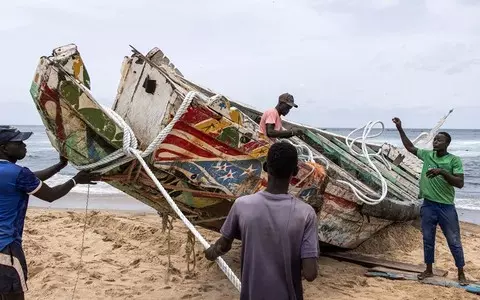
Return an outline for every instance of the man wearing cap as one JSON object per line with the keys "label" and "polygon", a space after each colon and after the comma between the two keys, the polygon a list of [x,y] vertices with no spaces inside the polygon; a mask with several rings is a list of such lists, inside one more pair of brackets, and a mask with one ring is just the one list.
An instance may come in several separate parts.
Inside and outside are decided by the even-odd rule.
{"label": "man wearing cap", "polygon": [[259,131],[264,134],[271,138],[288,138],[302,134],[302,129],[282,130],[282,123],[281,116],[286,116],[289,112],[292,107],[298,108],[298,105],[294,103],[294,98],[290,93],[285,93],[279,96],[278,103],[275,108],[272,108],[264,112],[261,118]]}
{"label": "man wearing cap", "polygon": [[29,196],[32,195],[48,202],[52,202],[64,196],[77,184],[87,184],[94,180],[94,176],[86,172],[81,172],[65,183],[54,187],[50,187],[42,182],[57,173],[67,165],[67,160],[61,156],[59,163],[47,169],[34,173],[27,168],[16,165],[17,161],[25,158],[27,151],[24,141],[31,136],[33,132],[22,132],[11,126],[0,126],[0,300],[24,299],[24,293],[27,289],[26,283],[27,277],[27,265],[22,246],[22,236]]}

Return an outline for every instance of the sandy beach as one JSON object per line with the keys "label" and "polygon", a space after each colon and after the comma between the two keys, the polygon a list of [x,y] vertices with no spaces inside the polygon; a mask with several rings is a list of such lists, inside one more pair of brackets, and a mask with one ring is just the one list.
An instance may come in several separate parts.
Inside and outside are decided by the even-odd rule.
{"label": "sandy beach", "polygon": [[[25,225],[24,244],[29,267],[29,291],[26,299],[71,299],[77,275],[80,270],[75,299],[238,299],[238,293],[215,264],[204,259],[201,245],[197,242],[195,247],[196,257],[195,268],[189,272],[186,259],[187,229],[178,221],[173,223],[170,248],[168,244],[168,232],[162,232],[162,222],[158,215],[147,212],[133,212],[89,210],[82,265],[80,267],[80,253],[85,213],[80,210],[69,211],[64,209],[42,208],[29,208]],[[410,281],[394,281],[363,276],[367,268],[321,256],[320,261],[320,276],[312,283],[304,282],[305,299],[477,299],[477,296],[460,289],[431,286]],[[411,263],[420,264],[423,260],[421,232],[411,223],[393,225],[359,247],[355,252]],[[473,280],[480,278],[480,226],[462,222],[462,233],[467,265],[466,270],[468,279]],[[445,240],[439,230],[437,237],[436,267],[449,270],[448,278],[455,278],[456,270]],[[240,264],[240,244],[236,243],[233,250],[223,257],[238,275]],[[219,236],[215,233],[200,229],[205,238],[212,242]],[[172,269],[168,273],[168,255],[169,251]]]}

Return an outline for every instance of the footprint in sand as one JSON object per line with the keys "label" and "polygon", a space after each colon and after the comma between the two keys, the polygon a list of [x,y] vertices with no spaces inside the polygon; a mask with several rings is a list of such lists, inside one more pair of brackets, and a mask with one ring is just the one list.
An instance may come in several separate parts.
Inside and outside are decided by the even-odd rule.
{"label": "footprint in sand", "polygon": [[37,266],[35,267],[30,267],[28,270],[28,277],[31,278],[32,278],[44,270],[44,267]]}
{"label": "footprint in sand", "polygon": [[66,255],[60,252],[56,252],[52,254],[52,256],[55,260],[57,262],[63,262],[65,260],[66,256]]}
{"label": "footprint in sand", "polygon": [[101,274],[98,272],[94,272],[89,275],[90,277],[91,278],[100,280],[102,278],[102,274]]}

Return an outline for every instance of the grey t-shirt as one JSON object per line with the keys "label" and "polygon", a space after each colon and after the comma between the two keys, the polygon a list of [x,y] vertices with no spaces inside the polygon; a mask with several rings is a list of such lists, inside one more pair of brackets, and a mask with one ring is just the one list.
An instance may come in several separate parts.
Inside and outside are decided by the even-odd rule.
{"label": "grey t-shirt", "polygon": [[244,300],[265,299],[286,300],[303,300],[303,292],[301,272],[303,258],[315,258],[319,256],[317,217],[312,207],[304,202],[287,194],[273,194],[263,191],[255,194],[238,198],[234,203],[221,229],[221,234],[227,238],[232,239],[236,238],[242,240],[242,249],[241,280],[242,286],[240,299]]}

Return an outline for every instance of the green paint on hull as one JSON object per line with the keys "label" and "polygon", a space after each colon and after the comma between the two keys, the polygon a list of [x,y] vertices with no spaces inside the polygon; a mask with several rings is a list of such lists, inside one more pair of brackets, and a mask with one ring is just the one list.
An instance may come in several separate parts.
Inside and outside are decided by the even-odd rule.
{"label": "green paint on hull", "polygon": [[117,128],[114,122],[107,117],[100,109],[96,108],[82,108],[77,111],[83,116],[84,116],[85,120],[91,124],[92,128],[111,142],[115,146],[120,148],[123,144],[121,138],[120,140],[116,139],[119,137],[123,138],[123,133],[117,133]]}
{"label": "green paint on hull", "polygon": [[240,139],[238,129],[234,127],[228,127],[223,129],[220,135],[220,136],[216,139],[227,144],[231,147],[236,148],[238,147]]}
{"label": "green paint on hull", "polygon": [[80,97],[83,93],[80,88],[73,83],[74,82],[66,81],[62,81],[61,84],[60,89],[60,93],[63,98],[75,109],[79,109],[79,105]]}

